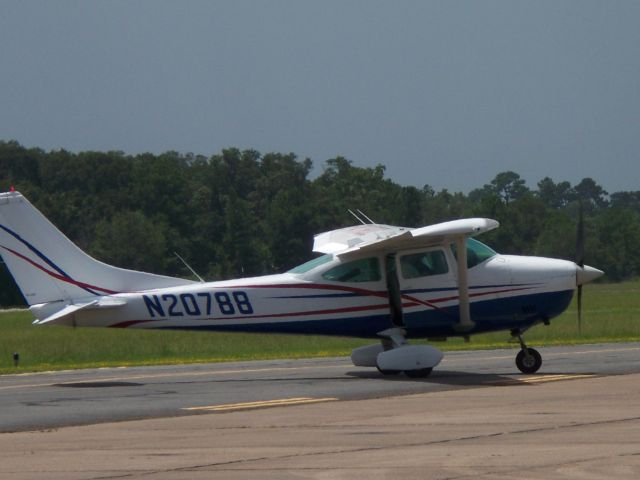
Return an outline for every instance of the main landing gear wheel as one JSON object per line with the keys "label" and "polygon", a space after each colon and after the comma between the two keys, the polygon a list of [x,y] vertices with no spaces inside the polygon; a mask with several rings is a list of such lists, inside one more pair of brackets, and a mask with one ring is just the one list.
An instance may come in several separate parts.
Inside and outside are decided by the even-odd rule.
{"label": "main landing gear wheel", "polygon": [[542,358],[539,352],[532,348],[527,347],[519,352],[516,357],[516,365],[521,372],[525,374],[532,374],[538,371],[542,364]]}
{"label": "main landing gear wheel", "polygon": [[433,369],[434,368],[422,368],[424,369],[406,370],[404,371],[405,375],[406,375],[410,378],[422,378],[426,377],[430,375]]}

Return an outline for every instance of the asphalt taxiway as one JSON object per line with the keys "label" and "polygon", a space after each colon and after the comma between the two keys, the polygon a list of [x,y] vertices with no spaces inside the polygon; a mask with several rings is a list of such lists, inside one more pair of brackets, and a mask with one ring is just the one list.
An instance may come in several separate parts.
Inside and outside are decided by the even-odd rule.
{"label": "asphalt taxiway", "polygon": [[402,376],[384,377],[374,371],[354,367],[344,358],[73,371],[0,377],[0,478],[24,479],[43,478],[87,479],[104,478],[382,478],[638,478],[640,468],[640,343],[540,349],[545,362],[539,374],[531,376],[518,375],[512,361],[516,350],[449,353],[431,377],[415,381]]}

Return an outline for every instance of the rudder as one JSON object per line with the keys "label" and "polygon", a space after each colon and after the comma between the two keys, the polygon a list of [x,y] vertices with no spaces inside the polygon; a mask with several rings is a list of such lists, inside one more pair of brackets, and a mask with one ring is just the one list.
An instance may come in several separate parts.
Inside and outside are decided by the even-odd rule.
{"label": "rudder", "polygon": [[194,282],[188,280],[169,277],[113,267],[92,258],[75,245],[23,196],[18,192],[0,193],[0,253],[29,306],[56,301],[71,303],[75,300],[107,295],[189,284]]}

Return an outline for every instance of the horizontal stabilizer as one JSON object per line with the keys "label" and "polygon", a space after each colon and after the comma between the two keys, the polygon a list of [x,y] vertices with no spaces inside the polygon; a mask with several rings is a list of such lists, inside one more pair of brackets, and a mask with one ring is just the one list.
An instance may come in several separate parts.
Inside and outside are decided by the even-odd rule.
{"label": "horizontal stabilizer", "polygon": [[35,325],[45,325],[62,324],[69,325],[71,323],[71,315],[80,310],[87,309],[97,309],[114,308],[122,306],[126,304],[126,301],[112,297],[102,297],[102,298],[85,303],[71,304],[66,306],[57,312],[41,320],[36,320],[32,323]]}

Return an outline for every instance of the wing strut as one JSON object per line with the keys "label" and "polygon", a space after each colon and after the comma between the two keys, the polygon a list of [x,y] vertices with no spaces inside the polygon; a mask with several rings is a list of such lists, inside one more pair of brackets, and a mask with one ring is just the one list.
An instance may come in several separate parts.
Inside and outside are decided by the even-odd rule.
{"label": "wing strut", "polygon": [[463,331],[471,329],[475,324],[470,318],[469,295],[468,277],[467,256],[466,236],[461,235],[456,238],[457,267],[460,321],[455,327],[457,331]]}
{"label": "wing strut", "polygon": [[390,315],[393,325],[397,327],[404,327],[402,297],[396,267],[396,254],[388,254],[385,259],[387,286],[389,299]]}

